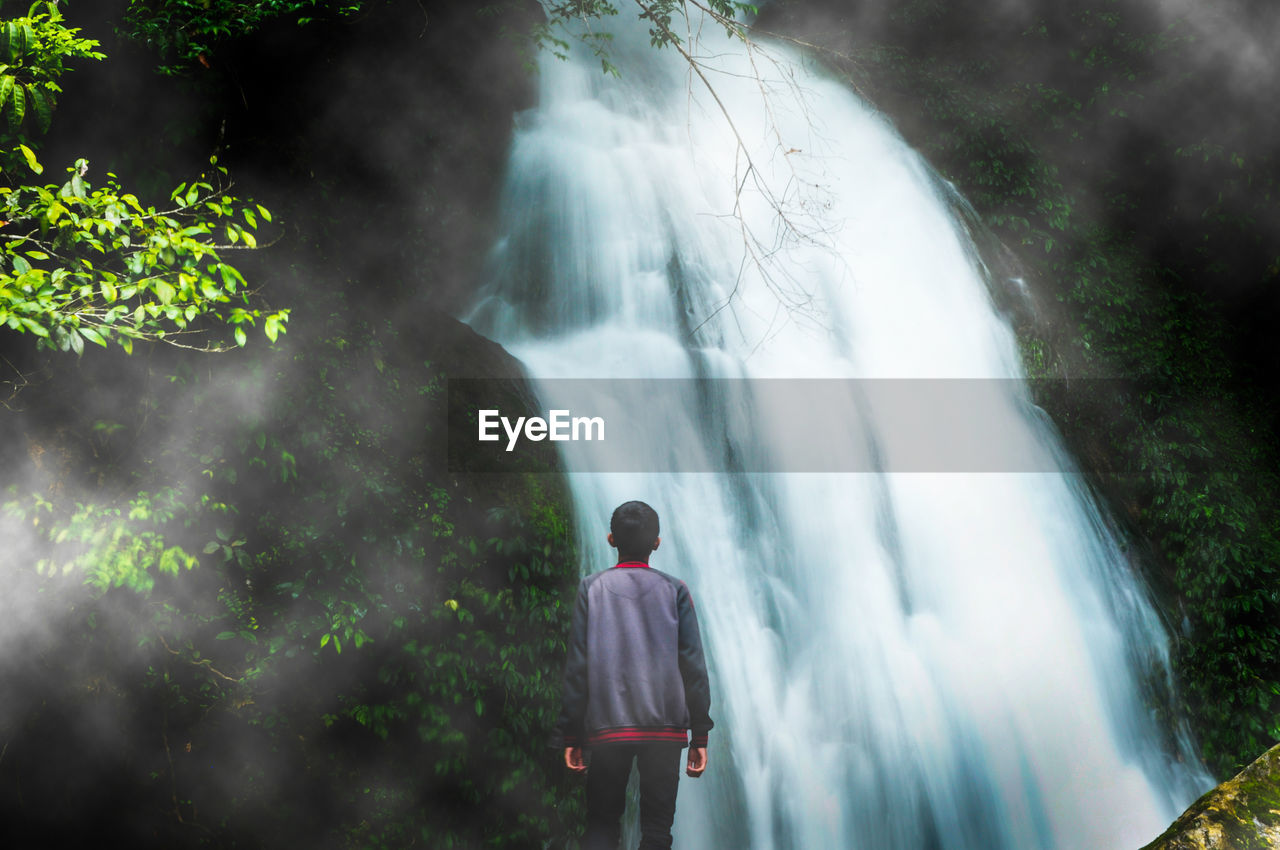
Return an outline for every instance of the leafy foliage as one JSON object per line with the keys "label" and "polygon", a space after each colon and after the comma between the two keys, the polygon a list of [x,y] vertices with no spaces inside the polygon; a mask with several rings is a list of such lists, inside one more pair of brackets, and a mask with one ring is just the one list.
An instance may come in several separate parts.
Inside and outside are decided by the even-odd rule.
{"label": "leafy foliage", "polygon": [[288,319],[288,309],[266,312],[252,305],[253,293],[238,270],[220,259],[219,252],[241,245],[254,249],[259,216],[270,221],[267,209],[242,207],[221,188],[203,180],[175,187],[168,210],[143,205],[135,195],[123,191],[112,174],[103,188],[93,189],[85,179],[88,163],[81,159],[69,171],[64,185],[0,187],[0,209],[11,231],[0,235],[0,320],[16,330],[34,334],[42,345],[81,353],[86,341],[105,347],[113,341],[129,352],[135,340],[161,340],[176,343],[187,335],[199,333],[212,322],[230,326],[237,346],[247,343],[246,328],[261,320],[266,336],[274,342]]}
{"label": "leafy foliage", "polygon": [[153,589],[157,575],[176,576],[182,568],[191,570],[199,561],[178,546],[168,546],[159,530],[186,509],[178,490],[166,488],[158,494],[140,492],[123,506],[78,503],[62,516],[54,514],[56,504],[34,493],[28,506],[16,502],[6,506],[20,520],[30,520],[36,527],[45,518],[45,534],[59,556],[39,558],[35,564],[35,574],[52,578],[83,574],[85,584],[100,594],[121,587],[146,595]]}
{"label": "leafy foliage", "polygon": [[[4,511],[11,540],[36,529],[44,556],[21,571],[15,592],[64,599],[64,645],[72,651],[84,640],[137,649],[98,662],[117,685],[116,698],[153,730],[130,740],[135,763],[151,767],[111,778],[129,785],[132,803],[169,842],[217,846],[243,841],[275,847],[314,827],[309,843],[353,847],[527,847],[573,833],[582,811],[545,743],[558,708],[559,682],[576,559],[560,495],[534,476],[481,495],[442,475],[432,449],[444,416],[444,374],[408,353],[414,345],[383,322],[347,329],[335,315],[305,351],[261,351],[251,390],[238,369],[211,379],[182,363],[123,421],[101,422],[87,474],[119,481],[120,497],[103,488],[77,498],[74,478],[41,481],[25,492],[12,487]],[[227,432],[225,398],[250,392],[265,400],[242,408]],[[159,469],[144,476],[124,452],[139,440]],[[19,773],[45,752],[9,752]],[[272,779],[288,770],[288,789]],[[316,816],[315,798],[330,801]]]}
{"label": "leafy foliage", "polygon": [[251,33],[272,19],[294,16],[299,25],[310,23],[316,15],[327,13],[345,16],[356,14],[367,5],[367,0],[255,0],[251,3],[240,0],[130,0],[124,25],[131,36],[147,44],[168,64],[161,66],[161,73],[182,74],[195,63],[207,66],[217,46],[234,38]]}
{"label": "leafy foliage", "polygon": [[220,252],[239,247],[254,248],[260,219],[270,221],[272,215],[261,205],[245,205],[228,193],[227,172],[212,159],[213,175],[173,189],[168,209],[145,204],[121,187],[113,174],[97,189],[87,181],[88,162],[82,158],[69,168],[63,184],[38,185],[21,182],[20,173],[40,175],[44,170],[33,149],[37,143],[32,134],[48,131],[66,59],[103,59],[94,42],[66,27],[56,2],[35,3],[26,17],[0,21],[0,116],[0,165],[5,166],[0,181],[0,323],[17,332],[34,334],[39,346],[82,353],[86,341],[104,347],[114,342],[129,352],[136,340],[161,340],[173,343],[216,326],[228,326],[237,346],[247,343],[246,328],[260,323],[272,342],[285,328],[289,310],[265,311],[254,305],[253,293],[237,268],[221,260]]}
{"label": "leafy foliage", "polygon": [[96,41],[79,37],[78,30],[67,28],[58,3],[50,1],[33,3],[26,16],[0,19],[0,142],[0,173],[9,174],[22,170],[24,165],[36,173],[43,171],[32,150],[36,137],[48,132],[60,90],[59,82],[68,60],[104,58]]}

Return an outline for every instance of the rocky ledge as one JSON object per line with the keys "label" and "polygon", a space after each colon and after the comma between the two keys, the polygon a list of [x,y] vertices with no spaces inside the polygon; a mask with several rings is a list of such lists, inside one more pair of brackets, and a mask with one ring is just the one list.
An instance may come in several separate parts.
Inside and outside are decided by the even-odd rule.
{"label": "rocky ledge", "polygon": [[1233,778],[1206,793],[1187,809],[1166,832],[1141,850],[1273,850],[1280,847],[1280,744],[1271,749]]}

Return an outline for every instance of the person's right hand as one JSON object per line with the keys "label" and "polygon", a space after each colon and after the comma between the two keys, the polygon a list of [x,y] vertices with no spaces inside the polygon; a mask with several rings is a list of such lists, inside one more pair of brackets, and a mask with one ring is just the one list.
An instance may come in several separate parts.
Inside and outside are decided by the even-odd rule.
{"label": "person's right hand", "polygon": [[583,753],[581,747],[566,747],[564,753],[564,758],[566,766],[572,771],[580,774],[586,772],[587,768],[583,757]]}
{"label": "person's right hand", "polygon": [[705,747],[689,747],[686,771],[687,775],[693,778],[697,778],[701,776],[705,770],[707,765],[707,751]]}

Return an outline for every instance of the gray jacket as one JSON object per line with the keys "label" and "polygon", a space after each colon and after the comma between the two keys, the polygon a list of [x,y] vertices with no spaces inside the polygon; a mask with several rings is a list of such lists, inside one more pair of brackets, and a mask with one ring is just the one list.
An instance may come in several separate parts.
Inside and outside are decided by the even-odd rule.
{"label": "gray jacket", "polygon": [[563,707],[551,744],[557,747],[662,741],[686,743],[686,733],[692,730],[691,746],[705,747],[711,723],[709,682],[693,600],[684,582],[639,562],[625,562],[580,580],[566,660]]}

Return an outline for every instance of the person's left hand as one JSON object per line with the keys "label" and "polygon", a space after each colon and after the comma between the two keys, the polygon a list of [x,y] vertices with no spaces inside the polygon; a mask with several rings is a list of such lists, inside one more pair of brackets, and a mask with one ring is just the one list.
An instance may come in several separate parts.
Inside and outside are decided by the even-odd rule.
{"label": "person's left hand", "polygon": [[706,747],[689,747],[686,771],[687,775],[693,778],[697,778],[701,776],[705,770],[708,762]]}
{"label": "person's left hand", "polygon": [[585,773],[587,769],[583,756],[582,748],[578,747],[566,747],[564,753],[564,758],[566,766],[572,771],[579,774]]}

